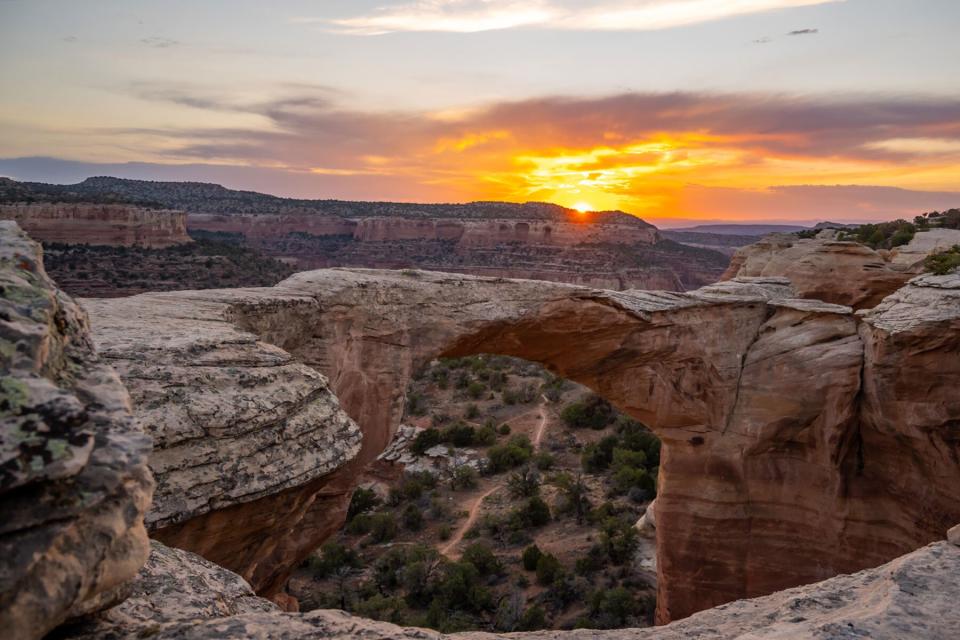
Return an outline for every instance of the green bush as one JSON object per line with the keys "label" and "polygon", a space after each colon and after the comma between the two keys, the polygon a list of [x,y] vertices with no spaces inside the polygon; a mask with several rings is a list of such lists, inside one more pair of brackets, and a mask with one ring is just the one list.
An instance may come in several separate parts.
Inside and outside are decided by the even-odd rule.
{"label": "green bush", "polygon": [[410,450],[416,455],[423,455],[429,449],[437,445],[442,444],[444,440],[443,435],[438,429],[433,428],[429,428],[419,432],[410,446]]}
{"label": "green bush", "polygon": [[397,523],[393,514],[387,513],[377,513],[369,516],[370,520],[370,536],[373,541],[377,543],[383,543],[391,540],[397,535]]}
{"label": "green bush", "polygon": [[478,399],[482,397],[488,388],[483,383],[478,381],[475,381],[470,383],[467,387],[467,393],[470,397],[474,399]]}
{"label": "green bush", "polygon": [[518,627],[518,631],[535,631],[547,628],[546,613],[542,607],[536,605],[526,609],[523,614],[519,622]]}
{"label": "green bush", "polygon": [[509,424],[503,422],[497,430],[500,435],[509,435],[511,432],[511,428]]}
{"label": "green bush", "polygon": [[544,471],[550,470],[554,466],[555,460],[553,455],[547,452],[539,452],[534,457],[534,463],[539,470]]}
{"label": "green bush", "polygon": [[460,447],[468,447],[474,444],[476,437],[476,429],[472,426],[461,422],[447,428],[443,434],[444,441],[449,442],[455,446]]}
{"label": "green bush", "polygon": [[519,435],[513,437],[507,442],[490,447],[487,452],[490,470],[494,473],[498,473],[526,463],[532,455],[532,445],[526,436]]}
{"label": "green bush", "polygon": [[521,557],[522,565],[526,571],[536,571],[537,563],[542,555],[542,552],[536,544],[532,544],[524,549]]}
{"label": "green bush", "polygon": [[471,563],[477,570],[480,576],[492,576],[501,574],[503,570],[502,564],[487,544],[477,542],[470,545],[463,551],[462,561]]}
{"label": "green bush", "polygon": [[378,506],[381,501],[374,490],[362,487],[358,487],[352,495],[347,514],[347,523],[351,521],[357,516],[363,513],[370,511]]}
{"label": "green bush", "polygon": [[538,496],[535,496],[530,498],[520,507],[512,511],[509,518],[512,530],[521,530],[543,526],[547,524],[550,520],[551,516],[549,507],[543,499]]}
{"label": "green bush", "polygon": [[540,479],[539,475],[534,469],[529,466],[525,466],[517,472],[511,474],[507,481],[507,488],[511,495],[515,497],[531,497],[539,494],[540,488]]}
{"label": "green bush", "polygon": [[471,402],[466,408],[464,415],[465,418],[470,420],[475,419],[480,416],[480,411],[477,405]]}
{"label": "green bush", "polygon": [[421,510],[413,504],[408,504],[404,509],[401,517],[402,523],[404,528],[411,531],[418,531],[422,529],[424,519]]}
{"label": "green bush", "polygon": [[476,430],[474,441],[474,446],[491,446],[496,442],[497,436],[495,428],[491,425],[486,425]]}
{"label": "green bush", "polygon": [[925,269],[936,275],[945,275],[960,267],[960,245],[954,245],[951,249],[926,257],[924,265]]}
{"label": "green bush", "polygon": [[581,454],[581,464],[585,471],[589,473],[598,473],[608,469],[613,460],[613,452],[619,442],[618,436],[611,435],[605,437],[598,442],[587,445],[583,450]]}
{"label": "green bush", "polygon": [[572,403],[566,406],[561,413],[562,420],[571,428],[588,428],[599,430],[614,422],[616,418],[616,412],[610,404],[598,396],[592,394],[580,401]]}
{"label": "green bush", "polygon": [[325,578],[347,569],[358,569],[363,565],[357,553],[351,549],[339,543],[331,542],[321,546],[321,556],[311,556],[307,561],[307,566],[316,578]]}
{"label": "green bush", "polygon": [[556,580],[562,576],[563,572],[562,566],[556,557],[548,553],[543,553],[537,561],[536,569],[537,583],[543,586],[548,586],[553,584]]}
{"label": "green bush", "polygon": [[408,414],[416,416],[421,416],[425,415],[428,409],[427,401],[424,395],[415,391],[408,392],[406,403],[406,410]]}
{"label": "green bush", "polygon": [[461,465],[454,470],[451,480],[451,488],[455,490],[468,490],[476,487],[477,481],[477,473],[474,468],[466,465]]}

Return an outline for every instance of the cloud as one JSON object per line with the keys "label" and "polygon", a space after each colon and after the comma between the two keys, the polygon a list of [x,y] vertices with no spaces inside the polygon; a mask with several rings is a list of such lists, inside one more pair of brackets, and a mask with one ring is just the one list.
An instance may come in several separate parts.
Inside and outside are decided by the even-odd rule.
{"label": "cloud", "polygon": [[814,35],[819,34],[819,29],[813,28],[804,28],[806,29],[792,30],[785,35],[789,36]]}
{"label": "cloud", "polygon": [[148,46],[156,48],[169,48],[174,47],[180,44],[179,40],[157,36],[151,36],[153,37],[142,38],[140,42]]}
{"label": "cloud", "polygon": [[514,28],[542,28],[572,30],[639,31],[664,29],[768,11],[838,2],[843,0],[558,0],[413,0],[397,5],[382,5],[362,14],[334,20],[307,17],[295,18],[295,22],[320,24],[331,30],[356,35],[374,35],[410,31],[432,31],[465,33]]}

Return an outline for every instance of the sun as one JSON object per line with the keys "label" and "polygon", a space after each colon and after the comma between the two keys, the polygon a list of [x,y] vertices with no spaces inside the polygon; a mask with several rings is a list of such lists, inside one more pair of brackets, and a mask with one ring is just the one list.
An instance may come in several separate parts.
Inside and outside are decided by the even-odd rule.
{"label": "sun", "polygon": [[594,209],[592,205],[588,203],[584,202],[578,202],[571,207],[580,213],[584,213],[594,211]]}

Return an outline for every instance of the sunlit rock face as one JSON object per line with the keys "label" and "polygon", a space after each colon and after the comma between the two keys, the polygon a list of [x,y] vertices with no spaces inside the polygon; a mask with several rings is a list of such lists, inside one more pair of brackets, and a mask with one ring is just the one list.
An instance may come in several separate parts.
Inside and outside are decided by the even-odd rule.
{"label": "sunlit rock face", "polygon": [[[845,306],[798,298],[784,278],[735,279],[688,293],[595,290],[549,283],[426,273],[333,269],[298,274],[274,288],[147,295],[89,303],[98,346],[110,356],[138,401],[137,413],[159,440],[159,490],[158,510],[150,516],[160,540],[195,551],[242,574],[260,594],[276,595],[292,567],[341,524],[353,479],[388,445],[401,417],[406,386],[414,369],[436,356],[500,353],[540,362],[557,373],[586,385],[652,428],[663,440],[657,507],[659,622],[667,622],[724,602],[758,595],[878,564],[939,538],[960,516],[956,393],[960,380],[956,363],[959,309],[957,276],[921,277],[864,317]],[[184,427],[176,412],[194,404],[197,367],[215,366],[213,386],[245,398],[257,414],[274,405],[276,419],[257,429],[287,424],[302,404],[282,397],[251,370],[267,352],[308,381],[304,367],[321,373],[364,437],[357,455],[354,443],[310,462],[323,470],[300,483],[284,480],[273,494],[265,480],[247,495],[212,482],[215,491],[204,505],[204,485],[196,484],[195,502],[178,515],[174,496],[192,471],[168,466],[162,444]],[[258,423],[225,407],[196,423],[216,425],[218,432],[197,440],[230,469],[243,449],[216,438],[232,438]],[[157,394],[154,376],[137,375],[139,345],[150,345],[151,362],[165,363],[166,387],[180,394]],[[353,432],[333,410],[322,419],[333,438],[349,440]],[[243,357],[220,361],[210,355],[245,344]],[[270,432],[281,450],[288,432],[283,426]]]}
{"label": "sunlit rock face", "polygon": [[132,421],[128,394],[113,371],[92,348],[86,314],[45,275],[39,245],[29,240],[12,222],[0,222],[0,420],[0,636],[12,638],[39,638],[64,620],[115,603],[123,594],[123,583],[134,576],[148,555],[148,542],[143,520],[154,487],[146,464],[149,440]]}
{"label": "sunlit rock face", "polygon": [[118,246],[138,246],[148,248],[163,248],[192,241],[187,233],[186,214],[180,211],[149,209],[132,205],[79,203],[34,203],[30,204],[0,204],[0,219],[13,220],[33,238],[45,242],[56,242],[70,244],[88,244]]}
{"label": "sunlit rock face", "polygon": [[737,277],[785,277],[790,280],[798,296],[851,306],[858,309],[873,307],[885,297],[902,286],[917,273],[890,263],[883,255],[859,243],[826,238],[800,239],[791,234],[772,234],[761,241],[738,250],[721,280]]}
{"label": "sunlit rock face", "polygon": [[948,542],[934,543],[879,567],[750,600],[743,600],[707,610],[666,626],[638,629],[553,631],[500,635],[480,633],[445,635],[430,630],[405,628],[355,617],[341,611],[318,610],[303,614],[281,613],[271,602],[257,597],[241,578],[190,553],[153,543],[150,559],[131,585],[131,595],[123,604],[60,633],[65,638],[168,639],[258,638],[262,640],[376,638],[382,639],[491,640],[498,638],[557,640],[667,640],[741,638],[767,639],[866,638],[877,640],[939,640],[952,637],[960,622],[956,599],[960,589],[960,548]]}

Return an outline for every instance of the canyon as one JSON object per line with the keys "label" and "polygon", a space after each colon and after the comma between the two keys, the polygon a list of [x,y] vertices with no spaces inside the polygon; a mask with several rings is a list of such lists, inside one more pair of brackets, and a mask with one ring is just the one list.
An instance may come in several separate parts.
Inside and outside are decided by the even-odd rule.
{"label": "canyon", "polygon": [[[185,242],[187,231],[195,237],[241,244],[266,257],[281,260],[298,271],[339,266],[400,269],[417,268],[478,275],[546,280],[619,290],[634,288],[685,290],[716,281],[730,260],[722,253],[665,239],[657,228],[632,215],[617,211],[581,212],[547,203],[474,202],[463,204],[423,204],[292,199],[229,189],[215,184],[141,181],[93,177],[75,185],[24,183],[0,179],[0,202],[38,239],[48,242],[108,243],[117,235],[118,222],[108,228],[97,223],[102,211],[126,208],[142,212],[138,235],[128,229],[129,245],[161,246],[159,236],[147,244],[146,237],[156,234],[146,220],[176,219],[178,232],[170,238]],[[91,215],[90,224],[71,239],[69,227],[49,220],[81,216],[85,210]]]}
{"label": "canyon", "polygon": [[[960,400],[954,392],[960,382],[960,275],[917,275],[870,309],[855,311],[845,297],[852,284],[833,278],[819,301],[783,276],[737,277],[690,292],[600,290],[561,284],[415,271],[326,269],[296,274],[275,287],[142,294],[130,298],[80,301],[89,314],[94,347],[83,352],[84,362],[109,363],[129,390],[136,421],[100,422],[102,439],[134,424],[154,439],[149,462],[157,480],[156,498],[146,511],[142,480],[125,515],[134,531],[141,517],[155,540],[197,553],[239,574],[256,592],[289,607],[283,585],[291,568],[341,524],[355,477],[388,445],[401,417],[406,384],[417,368],[434,357],[496,352],[542,363],[553,372],[586,385],[656,432],[663,444],[657,503],[658,622],[677,620],[708,608],[891,562],[888,567],[714,610],[651,634],[683,633],[686,625],[742,624],[746,613],[792,607],[842,584],[853,608],[816,605],[810,618],[829,628],[832,620],[882,620],[888,633],[903,607],[898,575],[922,592],[957,593],[956,546],[938,542],[960,518]],[[267,637],[358,632],[403,636],[410,632],[321,613],[297,617],[263,609],[258,613],[236,610],[190,633],[242,632]],[[42,620],[11,619],[26,637],[37,637],[71,615],[78,599],[89,600],[130,576],[146,555],[145,544],[112,545],[127,562],[111,581],[50,603]],[[29,278],[45,300],[61,295],[43,275],[38,249],[9,223],[0,227],[7,256],[2,263],[6,279]],[[27,335],[80,336],[70,343],[88,340],[81,312],[73,324],[49,321],[30,307],[17,311]],[[23,611],[22,568],[15,567],[0,593],[7,612]],[[955,597],[925,599],[932,623],[918,634],[948,627]],[[68,391],[75,378],[39,364],[18,375],[32,381],[44,377]],[[63,470],[53,462],[47,475],[20,480],[27,488],[53,490]],[[131,456],[112,465],[142,479],[142,458]],[[775,634],[786,622],[757,616],[754,631]],[[3,544],[43,530],[13,526],[3,533]],[[879,590],[900,594],[877,609],[866,604]],[[4,507],[25,494],[4,484]],[[5,304],[24,304],[6,288]],[[70,565],[79,575],[104,572]],[[83,383],[78,398],[98,392]],[[173,622],[164,632],[185,632]],[[13,415],[30,413],[22,403]]]}

